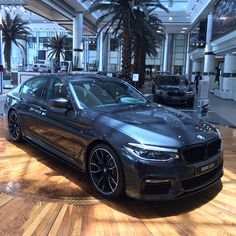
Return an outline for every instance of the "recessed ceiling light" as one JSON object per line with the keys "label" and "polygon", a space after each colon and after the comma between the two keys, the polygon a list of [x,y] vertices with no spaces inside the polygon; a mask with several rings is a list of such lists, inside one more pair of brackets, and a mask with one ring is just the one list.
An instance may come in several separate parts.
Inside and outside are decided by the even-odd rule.
{"label": "recessed ceiling light", "polygon": [[169,19],[170,21],[174,19],[170,16]]}

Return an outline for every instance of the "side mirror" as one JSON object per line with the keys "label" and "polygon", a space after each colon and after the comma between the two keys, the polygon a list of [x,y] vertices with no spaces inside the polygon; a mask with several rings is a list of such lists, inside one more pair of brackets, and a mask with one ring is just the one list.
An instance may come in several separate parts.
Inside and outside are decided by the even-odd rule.
{"label": "side mirror", "polygon": [[71,108],[71,104],[70,103],[67,99],[63,98],[54,98],[56,99],[51,99],[49,102],[52,107],[58,108],[62,108],[67,109]]}

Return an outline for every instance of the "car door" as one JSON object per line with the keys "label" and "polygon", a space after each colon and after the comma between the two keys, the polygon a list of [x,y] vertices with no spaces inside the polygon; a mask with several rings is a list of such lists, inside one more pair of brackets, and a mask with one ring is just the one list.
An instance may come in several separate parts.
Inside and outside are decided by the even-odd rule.
{"label": "car door", "polygon": [[21,120],[21,124],[24,135],[25,136],[32,139],[37,139],[39,134],[39,126],[40,122],[39,121],[41,117],[41,109],[40,104],[47,82],[47,78],[41,77],[35,77],[23,84],[20,90],[18,103],[17,105],[17,109],[20,115]]}
{"label": "car door", "polygon": [[41,133],[45,143],[54,150],[59,151],[63,155],[70,159],[72,162],[76,161],[76,164],[80,166],[82,163],[81,154],[78,158],[74,158],[83,150],[83,142],[81,142],[80,131],[77,125],[76,118],[76,114],[75,110],[72,105],[69,109],[54,107],[49,103],[54,99],[59,98],[64,98],[70,101],[70,97],[67,89],[66,84],[59,79],[54,79],[51,83],[48,89],[47,93],[45,97],[41,102],[41,107],[45,112],[42,116],[40,127]]}

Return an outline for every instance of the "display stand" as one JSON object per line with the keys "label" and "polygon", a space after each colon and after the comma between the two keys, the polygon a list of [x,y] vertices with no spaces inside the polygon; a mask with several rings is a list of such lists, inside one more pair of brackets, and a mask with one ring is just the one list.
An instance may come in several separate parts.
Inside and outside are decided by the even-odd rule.
{"label": "display stand", "polygon": [[135,73],[133,73],[132,76],[132,81],[134,82],[135,86],[136,89],[137,87],[137,83],[139,80],[139,74]]}
{"label": "display stand", "polygon": [[199,117],[203,117],[207,116],[208,112],[209,104],[208,94],[209,88],[209,81],[207,80],[201,80],[199,81],[199,85],[198,102],[198,115]]}

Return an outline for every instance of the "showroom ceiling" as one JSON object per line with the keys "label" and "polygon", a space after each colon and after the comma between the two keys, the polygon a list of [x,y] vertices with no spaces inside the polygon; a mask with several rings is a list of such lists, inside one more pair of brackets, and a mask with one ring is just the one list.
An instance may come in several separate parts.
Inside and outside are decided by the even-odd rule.
{"label": "showroom ceiling", "polygon": [[[91,1],[82,2],[81,0],[11,0],[0,0],[1,8],[3,14],[5,7],[9,8],[10,6],[12,12],[18,11],[24,19],[28,20],[33,23],[43,23],[54,22],[68,30],[72,31],[73,18],[77,12],[84,12],[84,35],[96,35],[96,19],[99,15],[99,13],[95,14],[90,14],[87,10],[90,5]],[[207,8],[210,3],[214,2],[214,0],[161,0],[161,3],[168,8],[169,12],[167,13],[159,9],[155,10],[159,17],[162,21],[166,29],[166,33],[187,33],[189,30],[192,24],[202,12],[204,8]],[[20,7],[24,6],[25,10],[19,11]]]}

